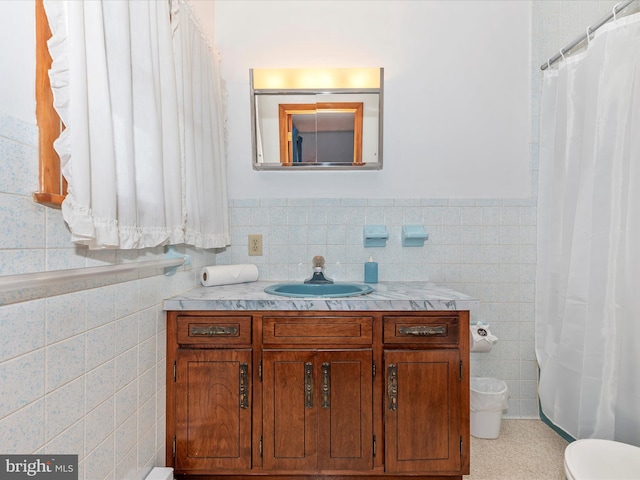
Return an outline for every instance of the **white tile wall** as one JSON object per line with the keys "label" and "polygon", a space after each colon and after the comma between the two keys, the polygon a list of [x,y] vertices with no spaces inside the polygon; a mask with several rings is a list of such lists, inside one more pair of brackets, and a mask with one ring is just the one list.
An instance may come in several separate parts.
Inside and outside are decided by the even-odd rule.
{"label": "white tile wall", "polygon": [[[233,246],[217,256],[219,263],[257,263],[262,280],[301,280],[311,275],[311,260],[314,255],[326,256],[328,276],[341,280],[363,281],[363,265],[371,252],[378,262],[380,281],[427,280],[446,285],[481,299],[481,311],[475,315],[489,322],[500,341],[490,354],[472,354],[472,375],[477,376],[492,376],[507,381],[512,395],[507,416],[529,418],[537,416],[535,355],[533,349],[532,309],[535,275],[536,211],[535,199],[529,200],[492,199],[488,200],[406,199],[338,199],[276,200],[244,199],[232,201],[230,212]],[[429,239],[422,248],[401,247],[401,229],[403,224],[421,224],[429,234]],[[363,246],[362,231],[365,224],[384,224],[390,235],[385,248],[367,248]],[[248,233],[261,233],[263,237],[263,256],[248,257]]]}

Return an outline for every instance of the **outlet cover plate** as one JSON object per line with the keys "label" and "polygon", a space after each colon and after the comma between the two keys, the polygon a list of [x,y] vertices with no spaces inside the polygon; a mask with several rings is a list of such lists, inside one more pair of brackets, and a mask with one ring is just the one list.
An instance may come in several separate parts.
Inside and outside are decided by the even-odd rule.
{"label": "outlet cover plate", "polygon": [[248,237],[248,256],[262,256],[262,234],[250,234]]}

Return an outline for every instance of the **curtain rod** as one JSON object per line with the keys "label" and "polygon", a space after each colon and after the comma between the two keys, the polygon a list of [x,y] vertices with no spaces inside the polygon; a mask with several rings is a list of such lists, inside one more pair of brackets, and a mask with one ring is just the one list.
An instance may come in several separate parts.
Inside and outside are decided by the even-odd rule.
{"label": "curtain rod", "polygon": [[540,66],[540,70],[545,70],[562,58],[574,48],[587,39],[587,36],[594,33],[598,29],[611,20],[619,13],[626,8],[636,0],[625,0],[615,5],[611,13],[601,19],[596,23],[587,28],[587,31],[583,34],[577,37],[552,57],[546,62]]}
{"label": "curtain rod", "polygon": [[29,288],[35,288],[53,286],[80,280],[84,280],[99,276],[128,273],[150,268],[165,268],[165,275],[173,275],[179,266],[190,264],[190,256],[177,253],[174,247],[168,247],[166,258],[146,261],[91,267],[21,274],[0,276],[0,293],[2,293]]}

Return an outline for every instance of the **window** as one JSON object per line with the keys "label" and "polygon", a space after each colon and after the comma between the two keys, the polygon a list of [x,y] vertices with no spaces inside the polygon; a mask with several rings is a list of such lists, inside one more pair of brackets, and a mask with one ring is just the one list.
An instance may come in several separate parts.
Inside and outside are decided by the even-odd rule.
{"label": "window", "polygon": [[48,73],[51,64],[51,60],[46,41],[51,37],[51,33],[42,0],[35,0],[36,46],[36,116],[39,132],[39,190],[33,194],[34,200],[39,203],[49,206],[60,208],[66,194],[67,183],[61,175],[60,160],[53,146],[53,142],[59,135],[63,127],[59,117],[53,106],[53,95],[50,84]]}

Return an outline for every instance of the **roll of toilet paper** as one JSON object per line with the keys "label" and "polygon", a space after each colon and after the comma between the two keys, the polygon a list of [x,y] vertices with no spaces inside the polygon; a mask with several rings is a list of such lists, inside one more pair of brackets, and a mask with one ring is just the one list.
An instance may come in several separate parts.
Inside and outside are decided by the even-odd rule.
{"label": "roll of toilet paper", "polygon": [[234,265],[225,265],[204,267],[201,272],[201,282],[203,286],[216,286],[241,283],[257,281],[259,275],[256,265],[250,264],[238,264]]}
{"label": "roll of toilet paper", "polygon": [[470,351],[475,352],[489,352],[492,348],[493,344],[497,342],[497,337],[491,334],[488,325],[477,324],[470,326]]}
{"label": "roll of toilet paper", "polygon": [[493,345],[492,343],[483,338],[478,339],[474,338],[471,345],[470,351],[475,352],[487,352],[491,350]]}

